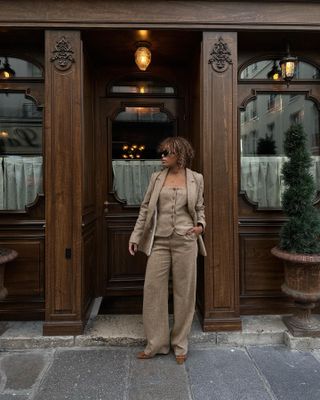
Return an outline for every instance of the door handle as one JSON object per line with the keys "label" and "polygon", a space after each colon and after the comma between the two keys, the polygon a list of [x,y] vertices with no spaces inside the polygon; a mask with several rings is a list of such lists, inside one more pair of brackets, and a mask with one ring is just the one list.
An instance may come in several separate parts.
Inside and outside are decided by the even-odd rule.
{"label": "door handle", "polygon": [[104,203],[105,209],[104,207],[104,211],[106,214],[109,210],[108,209],[108,207],[110,203],[106,200]]}

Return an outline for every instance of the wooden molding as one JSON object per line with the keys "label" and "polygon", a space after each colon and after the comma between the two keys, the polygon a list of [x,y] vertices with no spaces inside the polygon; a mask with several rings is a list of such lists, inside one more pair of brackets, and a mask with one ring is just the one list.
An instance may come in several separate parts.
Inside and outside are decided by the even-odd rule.
{"label": "wooden molding", "polygon": [[[204,258],[204,282],[205,287],[204,310],[202,325],[205,330],[220,330],[241,329],[241,322],[239,314],[239,271],[238,248],[238,227],[237,152],[237,34],[233,32],[204,32],[202,48],[202,80],[201,84],[202,96],[202,132],[203,174],[205,178],[205,198],[207,226],[205,240],[208,251],[208,256]],[[208,59],[217,43],[222,43],[224,48],[221,56],[224,60],[220,67],[212,68]]]}
{"label": "wooden molding", "polygon": [[[82,325],[79,321],[82,317],[81,297],[82,263],[81,247],[82,239],[82,177],[81,173],[82,169],[81,137],[82,121],[81,117],[82,111],[81,103],[82,99],[81,80],[82,44],[79,31],[46,31],[45,42],[46,85],[45,92],[46,99],[45,116],[46,157],[45,170],[45,183],[46,245],[46,323],[44,327],[44,334],[58,332],[79,333]],[[59,52],[64,50],[67,55],[58,55],[53,61],[52,56],[53,47]],[[70,329],[63,326],[66,320],[70,322]],[[57,328],[53,328],[52,324],[57,324]],[[59,47],[59,43],[66,47]],[[69,249],[70,257],[67,255]]]}

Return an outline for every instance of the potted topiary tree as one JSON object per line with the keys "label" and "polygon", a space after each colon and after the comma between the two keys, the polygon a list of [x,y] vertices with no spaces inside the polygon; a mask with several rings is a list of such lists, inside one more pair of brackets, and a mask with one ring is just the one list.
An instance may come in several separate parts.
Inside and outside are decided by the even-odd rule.
{"label": "potted topiary tree", "polygon": [[288,219],[280,230],[280,240],[278,245],[271,250],[272,254],[284,261],[284,282],[281,287],[282,291],[294,299],[296,310],[293,316],[285,317],[283,319],[290,332],[295,336],[320,336],[320,326],[318,320],[311,316],[311,311],[315,306],[316,302],[320,300],[320,212],[314,205],[316,190],[315,182],[310,170],[312,159],[306,145],[307,136],[301,124],[293,124],[285,134],[284,151],[288,159],[281,168],[285,186],[282,201],[283,210]]}

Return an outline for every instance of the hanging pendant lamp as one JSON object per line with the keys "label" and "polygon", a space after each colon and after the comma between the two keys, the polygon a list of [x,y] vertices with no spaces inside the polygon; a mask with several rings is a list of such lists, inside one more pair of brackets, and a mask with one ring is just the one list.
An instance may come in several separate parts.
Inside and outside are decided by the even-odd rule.
{"label": "hanging pendant lamp", "polygon": [[150,43],[148,42],[137,42],[136,47],[137,45],[137,48],[135,52],[135,60],[136,64],[140,70],[145,71],[148,67],[151,61],[151,52],[149,48],[151,47]]}

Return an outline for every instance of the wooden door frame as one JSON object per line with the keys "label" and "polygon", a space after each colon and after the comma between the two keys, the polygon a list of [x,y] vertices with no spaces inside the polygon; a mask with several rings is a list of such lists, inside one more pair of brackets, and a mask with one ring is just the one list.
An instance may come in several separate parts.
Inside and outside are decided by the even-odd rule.
{"label": "wooden door frame", "polygon": [[[171,120],[174,124],[174,129],[177,134],[178,128],[179,118],[175,117],[165,103],[169,100],[172,102],[172,107],[178,107],[175,103],[179,104],[179,99],[175,98],[163,99],[155,98],[143,98],[137,99],[125,97],[121,98],[117,97],[105,97],[99,98],[99,108],[97,117],[100,121],[97,131],[99,138],[97,141],[97,151],[106,148],[108,149],[108,154],[105,158],[100,156],[97,160],[97,180],[102,182],[103,176],[103,170],[107,171],[107,178],[104,185],[100,187],[97,203],[99,209],[98,214],[100,217],[98,235],[98,256],[99,264],[97,284],[99,285],[98,292],[100,296],[105,296],[106,284],[108,279],[107,274],[107,261],[105,252],[101,251],[104,247],[106,233],[104,227],[106,215],[105,208],[101,205],[107,200],[109,204],[107,207],[113,209],[116,215],[127,209],[125,214],[126,220],[131,223],[136,219],[139,207],[135,206],[126,206],[121,203],[112,189],[112,167],[110,167],[112,161],[111,148],[111,128],[112,122],[116,115],[123,110],[125,106],[156,106],[168,114]],[[111,110],[108,116],[105,111],[108,103],[110,101]],[[140,288],[136,288],[136,292],[140,292],[143,285],[139,284]],[[119,292],[114,291],[115,294]]]}

